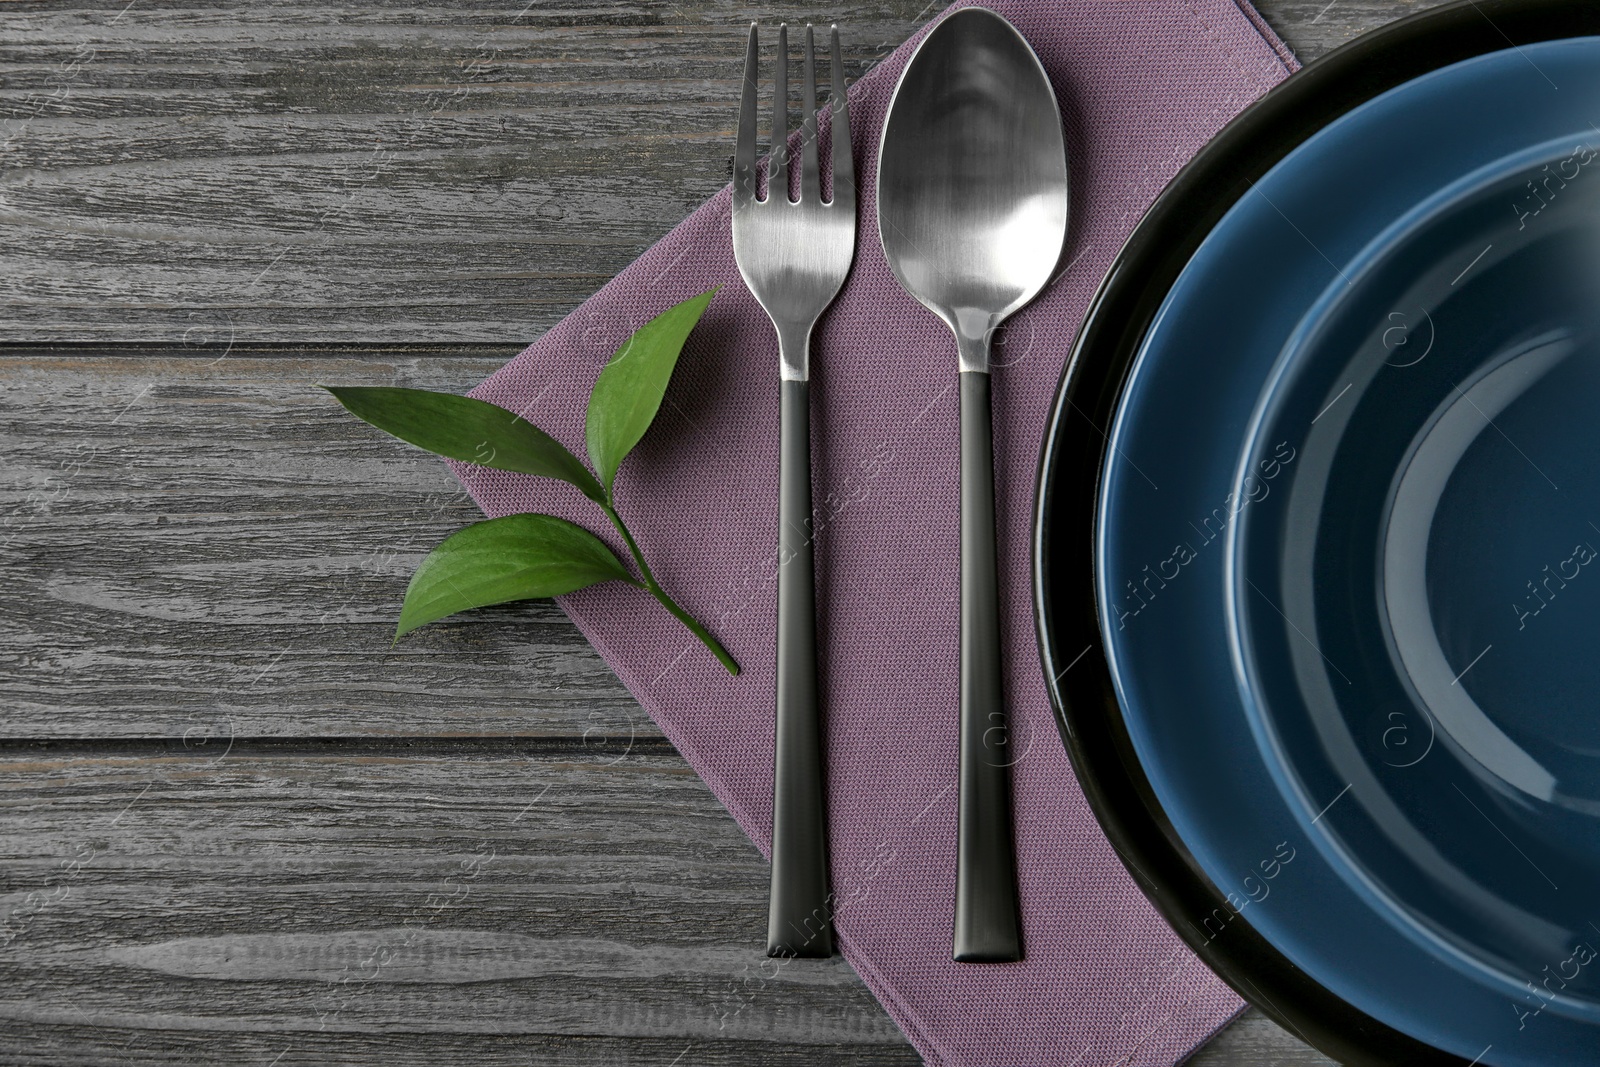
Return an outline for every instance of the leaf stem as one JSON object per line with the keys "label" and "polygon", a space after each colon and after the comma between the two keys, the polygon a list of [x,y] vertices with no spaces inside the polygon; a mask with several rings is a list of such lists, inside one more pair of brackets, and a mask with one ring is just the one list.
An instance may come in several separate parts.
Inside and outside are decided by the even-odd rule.
{"label": "leaf stem", "polygon": [[608,500],[599,504],[624,541],[643,579],[643,587],[653,596],[714,654],[731,675],[738,676],[741,670],[738,663],[703,625],[670,597],[657,581],[630,532],[622,521],[613,504]]}

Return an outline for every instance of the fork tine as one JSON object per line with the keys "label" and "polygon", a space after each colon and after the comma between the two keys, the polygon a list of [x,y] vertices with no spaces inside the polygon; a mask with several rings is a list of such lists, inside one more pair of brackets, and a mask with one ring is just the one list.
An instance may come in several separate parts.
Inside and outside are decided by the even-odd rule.
{"label": "fork tine", "polygon": [[814,37],[812,25],[806,25],[803,76],[803,99],[801,201],[820,202],[820,187],[818,149],[818,124],[815,79]]}
{"label": "fork tine", "polygon": [[732,196],[734,206],[744,206],[755,199],[755,167],[757,155],[757,101],[759,60],[758,47],[758,25],[752,21],[749,32],[737,129]]}
{"label": "fork tine", "polygon": [[770,202],[776,195],[781,195],[784,200],[788,200],[787,147],[788,140],[787,125],[787,87],[786,80],[788,59],[787,46],[787,24],[780,23],[778,31],[777,59],[774,74],[774,93],[771,156],[769,165],[767,198]]}
{"label": "fork tine", "polygon": [[853,208],[855,201],[855,189],[849,120],[838,29],[836,24],[830,26],[831,48],[831,91],[832,125],[831,150],[833,167],[832,202]]}

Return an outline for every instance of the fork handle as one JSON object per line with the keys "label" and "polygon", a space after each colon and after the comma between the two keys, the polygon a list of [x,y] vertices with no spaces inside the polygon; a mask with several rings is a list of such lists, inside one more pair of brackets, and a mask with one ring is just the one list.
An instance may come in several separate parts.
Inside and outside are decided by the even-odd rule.
{"label": "fork handle", "polygon": [[806,380],[781,381],[776,733],[772,862],[767,955],[824,959],[834,954],[831,898],[828,884],[822,780],[822,737],[816,668],[809,426],[809,388]]}
{"label": "fork handle", "polygon": [[1022,959],[1019,912],[1008,769],[1008,730],[1002,694],[995,523],[990,375],[980,371],[963,371],[961,375],[961,583],[958,865],[953,960],[960,962],[1008,962]]}

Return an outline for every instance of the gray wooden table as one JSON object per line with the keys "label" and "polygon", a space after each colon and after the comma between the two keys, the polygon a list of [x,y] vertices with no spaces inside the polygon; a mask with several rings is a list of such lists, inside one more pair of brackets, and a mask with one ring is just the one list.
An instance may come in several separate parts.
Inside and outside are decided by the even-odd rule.
{"label": "gray wooden table", "polygon": [[[335,411],[313,382],[400,383],[463,391],[545,330],[726,181],[743,27],[750,19],[840,20],[857,75],[937,10],[916,0],[785,9],[695,0],[487,0],[215,6],[182,0],[9,0],[0,11],[0,692],[0,1063],[911,1064],[916,1054],[844,962],[761,971],[767,872],[758,854],[573,627],[547,602],[486,611],[425,629],[392,650],[388,638],[404,578],[425,549],[477,513],[436,461],[387,442]],[[1305,60],[1420,5],[1392,0],[1270,0],[1263,13]],[[1251,1011],[1194,1058],[1208,1066],[1328,1062]]]}

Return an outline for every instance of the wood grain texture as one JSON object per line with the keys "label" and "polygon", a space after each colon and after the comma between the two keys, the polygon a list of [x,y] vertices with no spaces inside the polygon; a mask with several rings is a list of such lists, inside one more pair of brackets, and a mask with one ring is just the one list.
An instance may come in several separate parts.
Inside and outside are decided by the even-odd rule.
{"label": "wood grain texture", "polygon": [[[0,189],[0,337],[170,339],[196,326],[233,331],[243,339],[531,341],[727,181],[745,24],[794,13],[727,3],[615,2],[466,0],[460,3],[344,5],[259,4],[247,10],[140,0],[125,12],[11,2],[0,17],[0,108],[9,115]],[[922,3],[890,3],[815,9],[810,18],[845,22],[852,78],[909,34]]]}
{"label": "wood grain texture", "polygon": [[0,685],[9,696],[0,737],[172,737],[194,730],[250,736],[471,735],[577,736],[589,732],[659,734],[643,712],[555,606],[547,601],[506,606],[427,627],[391,648],[398,607],[411,569],[447,533],[482,517],[442,463],[349,417],[316,383],[405,385],[464,391],[510,357],[514,349],[292,351],[265,357],[242,350],[176,347],[119,355],[14,349],[0,357],[0,554],[12,579],[0,585],[0,612],[10,636],[0,649]]}
{"label": "wood grain texture", "polygon": [[184,1031],[207,1033],[206,1062],[220,1063],[293,1049],[283,1062],[337,1063],[381,1055],[408,1063],[439,1062],[441,1049],[539,1062],[668,1062],[688,1047],[688,1063],[802,1062],[819,1054],[845,1062],[915,1062],[903,1039],[843,961],[780,965],[764,958],[765,871],[741,833],[676,754],[370,756],[261,754],[219,746],[203,755],[0,759],[0,846],[7,857],[3,892],[11,908],[0,928],[7,982],[0,984],[1,1041],[14,1054],[18,1029],[61,1028],[78,1041],[142,1038],[140,1059],[167,1056]]}
{"label": "wood grain texture", "polygon": [[[432,626],[388,648],[400,588],[422,551],[477,513],[438,464],[341,416],[314,387],[318,381],[466,389],[575,306],[726,181],[743,23],[783,17],[841,21],[853,76],[903,40],[937,5],[889,0],[800,11],[693,0],[324,4],[8,0],[0,9],[0,596],[0,1062],[25,1063],[909,1064],[917,1057],[843,963],[767,972],[759,952],[767,878],[761,858],[567,620],[548,604],[515,605]],[[1304,60],[1426,3],[1386,0],[1264,0],[1260,10]],[[1212,1067],[1329,1062],[1250,1010],[1190,1061]]]}

